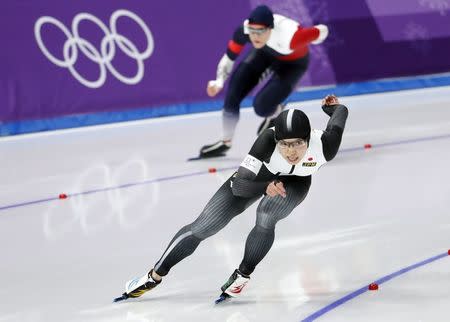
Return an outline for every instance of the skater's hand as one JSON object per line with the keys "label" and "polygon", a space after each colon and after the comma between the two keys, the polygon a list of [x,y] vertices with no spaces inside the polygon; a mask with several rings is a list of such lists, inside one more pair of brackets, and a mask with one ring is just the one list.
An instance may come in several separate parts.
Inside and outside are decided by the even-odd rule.
{"label": "skater's hand", "polygon": [[284,199],[286,196],[286,191],[282,182],[278,181],[273,181],[267,186],[266,190],[266,194],[270,196],[270,197],[274,197],[278,195],[282,196]]}
{"label": "skater's hand", "polygon": [[329,95],[327,95],[322,101],[322,105],[327,105],[327,106],[339,104],[339,101],[337,97],[333,94]]}
{"label": "skater's hand", "polygon": [[218,81],[213,80],[211,81],[209,81],[207,87],[207,92],[208,96],[213,97],[215,96],[221,91],[222,87],[223,86],[219,86],[221,85],[216,82]]}

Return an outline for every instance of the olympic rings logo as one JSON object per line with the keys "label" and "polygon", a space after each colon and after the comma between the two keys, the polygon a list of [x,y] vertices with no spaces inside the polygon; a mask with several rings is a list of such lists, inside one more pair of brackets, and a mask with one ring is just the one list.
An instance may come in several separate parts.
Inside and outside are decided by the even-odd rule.
{"label": "olympic rings logo", "polygon": [[[36,22],[34,28],[34,32],[37,43],[44,55],[52,62],[59,67],[68,68],[71,73],[79,82],[87,87],[94,88],[99,88],[106,82],[106,70],[108,69],[117,79],[126,84],[133,85],[141,81],[144,75],[144,60],[150,57],[154,49],[154,42],[152,34],[148,27],[141,18],[131,11],[122,9],[115,11],[110,18],[109,30],[103,22],[93,15],[88,13],[80,13],[75,16],[72,22],[72,34],[66,26],[54,17],[46,16],[40,17]],[[117,29],[117,20],[121,17],[127,17],[137,23],[141,28],[145,34],[147,45],[144,51],[141,53],[133,42],[119,33]],[[62,52],[63,59],[56,58],[47,48],[42,40],[41,29],[44,24],[52,24],[61,30],[67,38],[64,44]],[[93,81],[85,78],[76,70],[74,66],[77,60],[79,54],[78,49],[88,58],[99,65],[100,71],[98,79]],[[116,52],[116,45],[123,53],[137,62],[137,71],[134,76],[128,77],[122,74],[111,64]],[[87,20],[97,25],[103,32],[104,36],[100,44],[100,51],[90,42],[79,35],[79,25],[83,20]]]}
{"label": "olympic rings logo", "polygon": [[81,194],[71,197],[64,203],[55,202],[50,204],[43,216],[43,232],[47,239],[53,240],[62,238],[72,231],[80,228],[84,234],[91,235],[99,232],[111,225],[118,224],[121,229],[128,230],[133,230],[150,221],[155,214],[155,210],[160,204],[160,184],[156,181],[150,184],[140,184],[128,189],[119,189],[127,185],[122,183],[131,177],[135,178],[137,182],[147,180],[153,176],[146,161],[138,156],[116,167],[112,167],[104,163],[100,163],[92,166],[79,175],[69,191],[86,191],[93,190],[92,183],[96,181],[96,185],[118,188],[107,189],[99,194]]}

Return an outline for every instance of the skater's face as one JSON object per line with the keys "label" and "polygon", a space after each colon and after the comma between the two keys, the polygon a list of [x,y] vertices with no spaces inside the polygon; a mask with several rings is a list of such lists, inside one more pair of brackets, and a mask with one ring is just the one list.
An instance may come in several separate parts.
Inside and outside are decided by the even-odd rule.
{"label": "skater's face", "polygon": [[248,24],[246,28],[249,34],[249,37],[252,44],[256,49],[259,49],[265,46],[270,37],[271,33],[271,29],[266,26],[258,24]]}
{"label": "skater's face", "polygon": [[305,154],[308,146],[306,141],[302,139],[286,139],[284,140],[279,140],[277,143],[277,147],[280,153],[283,157],[289,164],[294,165],[298,164]]}

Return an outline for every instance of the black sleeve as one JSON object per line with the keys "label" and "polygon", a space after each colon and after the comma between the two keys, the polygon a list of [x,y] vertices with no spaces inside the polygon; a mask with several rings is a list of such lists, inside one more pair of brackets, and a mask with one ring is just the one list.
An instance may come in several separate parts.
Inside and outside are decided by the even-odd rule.
{"label": "black sleeve", "polygon": [[[248,35],[244,33],[243,25],[242,25],[236,29],[234,33],[231,41],[238,45],[243,46],[248,42],[249,42],[249,37]],[[227,48],[227,55],[231,60],[235,60],[236,59],[240,52],[233,51],[233,49],[229,44]]]}
{"label": "black sleeve", "polygon": [[327,105],[322,106],[323,111],[330,116],[326,129],[323,134],[321,138],[323,147],[323,153],[326,160],[329,161],[333,159],[338,152],[346,122],[348,115],[348,110],[346,106],[339,104],[327,106]]}
{"label": "black sleeve", "polygon": [[274,130],[270,128],[265,130],[260,134],[250,150],[249,154],[261,161],[268,161],[274,150],[276,145],[275,138]]}
{"label": "black sleeve", "polygon": [[259,196],[264,194],[268,185],[271,181],[255,181],[257,175],[251,171],[243,167],[240,167],[232,180],[232,187],[231,185],[233,195],[246,198],[251,198]]}
{"label": "black sleeve", "polygon": [[[267,186],[271,181],[258,181],[258,175],[244,167],[240,166],[232,181],[232,189],[233,195],[248,198],[256,197],[256,196],[264,194]],[[262,162],[270,158],[275,148],[275,143],[273,130],[267,128],[257,139],[250,150],[249,154]]]}

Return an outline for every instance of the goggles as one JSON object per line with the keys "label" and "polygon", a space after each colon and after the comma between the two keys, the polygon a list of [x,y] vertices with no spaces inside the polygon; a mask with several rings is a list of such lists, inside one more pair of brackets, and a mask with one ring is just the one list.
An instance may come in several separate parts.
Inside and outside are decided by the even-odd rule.
{"label": "goggles", "polygon": [[307,146],[307,141],[302,139],[298,139],[298,140],[290,142],[289,142],[282,140],[277,141],[278,146],[283,149],[293,148],[296,149],[304,147],[306,144]]}
{"label": "goggles", "polygon": [[248,25],[244,27],[247,34],[251,34],[260,35],[264,34],[269,28],[267,27],[253,27]]}

